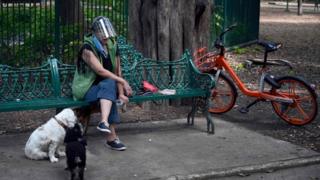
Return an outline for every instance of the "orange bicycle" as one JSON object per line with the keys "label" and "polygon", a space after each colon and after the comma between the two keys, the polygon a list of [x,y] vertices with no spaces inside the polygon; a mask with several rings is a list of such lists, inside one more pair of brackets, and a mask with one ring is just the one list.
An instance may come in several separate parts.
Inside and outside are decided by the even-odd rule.
{"label": "orange bicycle", "polygon": [[[209,112],[219,114],[224,113],[232,109],[236,101],[237,95],[236,85],[242,93],[248,96],[256,98],[257,99],[245,107],[240,109],[240,112],[247,113],[250,107],[260,101],[270,101],[276,114],[287,123],[294,125],[304,125],[313,121],[317,115],[318,109],[317,96],[313,87],[300,77],[291,76],[275,77],[265,72],[262,72],[259,83],[259,87],[258,90],[251,90],[246,87],[229,64],[225,56],[225,48],[222,41],[223,35],[236,27],[236,25],[232,25],[222,32],[216,40],[214,46],[219,50],[218,54],[211,52],[207,52],[207,48],[199,48],[194,54],[194,61],[199,70],[214,75],[216,82],[216,87],[212,89],[209,107]],[[267,57],[269,52],[275,51],[281,47],[281,43],[266,42],[260,41],[258,44],[264,47],[265,51],[262,69],[265,69],[268,63]],[[232,80],[225,74],[228,73],[232,79]]]}

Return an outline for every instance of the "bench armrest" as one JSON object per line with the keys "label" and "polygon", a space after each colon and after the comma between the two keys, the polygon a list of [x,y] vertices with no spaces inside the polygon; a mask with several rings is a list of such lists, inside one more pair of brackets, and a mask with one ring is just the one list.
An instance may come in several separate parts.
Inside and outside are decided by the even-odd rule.
{"label": "bench armrest", "polygon": [[196,66],[195,65],[193,61],[189,51],[186,51],[184,55],[188,57],[187,58],[189,61],[191,72],[192,81],[195,81],[199,87],[200,86],[203,89],[207,89],[209,90],[215,87],[215,79],[212,75],[208,73],[204,73],[200,72]]}

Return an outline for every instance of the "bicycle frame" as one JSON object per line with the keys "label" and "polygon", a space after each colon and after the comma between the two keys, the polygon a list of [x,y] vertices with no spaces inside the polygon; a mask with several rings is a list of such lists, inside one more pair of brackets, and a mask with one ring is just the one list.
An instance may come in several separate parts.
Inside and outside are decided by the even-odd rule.
{"label": "bicycle frame", "polygon": [[[237,86],[241,91],[244,94],[248,96],[255,97],[259,99],[262,99],[274,101],[288,103],[293,103],[293,100],[290,98],[286,98],[290,95],[288,94],[278,94],[277,96],[273,95],[268,92],[264,92],[262,88],[260,91],[253,90],[249,90],[234,71],[230,65],[228,63],[224,56],[224,50],[222,50],[222,54],[221,52],[216,59],[215,63],[215,67],[220,71],[224,69],[231,77]],[[221,72],[217,72],[218,74]],[[216,79],[217,80],[218,76]]]}
{"label": "bicycle frame", "polygon": [[[279,43],[260,41],[257,43],[265,48],[265,53],[264,61],[262,63],[262,72],[257,90],[247,88],[233,69],[229,64],[228,60],[225,56],[225,48],[222,40],[224,34],[236,27],[236,23],[225,29],[214,42],[214,47],[220,51],[219,54],[212,52],[208,52],[206,47],[203,47],[197,50],[193,55],[195,64],[201,72],[208,73],[215,76],[216,83],[216,87],[212,89],[209,104],[209,112],[217,114],[221,114],[229,111],[234,107],[238,93],[236,86],[244,95],[255,98],[255,100],[246,106],[239,109],[240,113],[248,113],[250,107],[260,101],[270,101],[275,112],[280,118],[290,124],[299,126],[307,124],[313,121],[316,117],[318,109],[317,102],[317,96],[312,86],[301,78],[294,76],[283,76],[275,78],[266,72],[265,68],[267,64],[267,53],[275,51],[282,45]],[[272,88],[264,88],[267,83]],[[230,75],[228,78],[222,71]]]}

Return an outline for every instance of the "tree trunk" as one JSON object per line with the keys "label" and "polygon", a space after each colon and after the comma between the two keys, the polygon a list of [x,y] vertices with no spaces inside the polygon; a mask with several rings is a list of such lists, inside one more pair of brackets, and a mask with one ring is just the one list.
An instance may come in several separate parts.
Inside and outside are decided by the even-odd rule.
{"label": "tree trunk", "polygon": [[80,0],[60,0],[61,6],[61,21],[62,25],[68,25],[82,22],[83,13],[81,7]]}
{"label": "tree trunk", "polygon": [[297,0],[298,2],[298,10],[297,14],[299,15],[303,15],[303,7],[302,0]]}
{"label": "tree trunk", "polygon": [[212,13],[212,0],[188,0],[188,4],[185,0],[136,0],[134,1],[129,1],[129,39],[139,51],[140,51],[147,57],[163,60],[174,59],[178,59],[182,54],[185,49],[195,50],[201,46],[208,46],[210,37],[210,21]]}
{"label": "tree trunk", "polygon": [[286,0],[286,12],[289,12],[289,0]]}

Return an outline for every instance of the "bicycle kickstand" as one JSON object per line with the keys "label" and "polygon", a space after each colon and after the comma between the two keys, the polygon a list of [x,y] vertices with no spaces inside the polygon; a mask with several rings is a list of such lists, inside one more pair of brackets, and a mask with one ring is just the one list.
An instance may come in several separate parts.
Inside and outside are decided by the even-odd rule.
{"label": "bicycle kickstand", "polygon": [[239,112],[244,114],[249,112],[249,108],[255,104],[263,100],[261,99],[257,99],[255,100],[249,104],[245,107],[240,108],[239,111]]}

